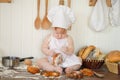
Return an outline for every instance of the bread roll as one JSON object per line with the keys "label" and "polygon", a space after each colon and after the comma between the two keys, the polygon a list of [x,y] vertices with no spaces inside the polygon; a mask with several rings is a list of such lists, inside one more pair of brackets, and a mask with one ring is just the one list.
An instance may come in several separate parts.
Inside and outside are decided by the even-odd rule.
{"label": "bread roll", "polygon": [[79,71],[82,72],[84,76],[89,76],[90,77],[94,75],[94,71],[90,70],[92,69],[85,68]]}
{"label": "bread roll", "polygon": [[91,51],[93,51],[96,47],[92,45],[88,46],[90,47],[87,47],[81,57],[82,59],[86,59]]}
{"label": "bread roll", "polygon": [[113,62],[120,62],[120,51],[116,50],[109,52],[106,57],[106,61]]}
{"label": "bread roll", "polygon": [[31,66],[32,65],[32,61],[29,59],[25,59],[24,62],[25,65]]}
{"label": "bread roll", "polygon": [[34,66],[28,66],[27,69],[27,71],[33,74],[38,73],[40,72],[39,68]]}
{"label": "bread roll", "polygon": [[61,75],[60,74],[59,72],[52,72],[51,76],[57,77]]}
{"label": "bread roll", "polygon": [[40,74],[43,76],[48,77],[59,77],[60,75],[60,73],[59,72],[49,71],[44,71]]}
{"label": "bread roll", "polygon": [[63,61],[62,55],[60,53],[56,53],[53,57],[53,63],[52,64],[56,66],[62,63]]}

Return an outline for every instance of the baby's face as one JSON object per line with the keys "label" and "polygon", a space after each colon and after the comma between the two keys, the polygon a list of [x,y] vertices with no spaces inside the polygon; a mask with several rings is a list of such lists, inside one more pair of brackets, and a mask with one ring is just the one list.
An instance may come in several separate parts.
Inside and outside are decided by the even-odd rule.
{"label": "baby's face", "polygon": [[55,27],[54,29],[56,34],[65,34],[66,33],[66,29],[62,28]]}

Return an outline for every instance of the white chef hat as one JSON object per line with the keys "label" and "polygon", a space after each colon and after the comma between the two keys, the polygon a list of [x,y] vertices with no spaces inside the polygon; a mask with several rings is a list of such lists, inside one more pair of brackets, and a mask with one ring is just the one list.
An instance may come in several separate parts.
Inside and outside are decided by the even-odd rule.
{"label": "white chef hat", "polygon": [[74,13],[72,11],[69,7],[61,5],[55,7],[51,9],[50,9],[47,16],[49,20],[52,24],[52,27],[58,27],[62,28],[67,29],[72,25],[73,22],[74,24],[75,18]]}

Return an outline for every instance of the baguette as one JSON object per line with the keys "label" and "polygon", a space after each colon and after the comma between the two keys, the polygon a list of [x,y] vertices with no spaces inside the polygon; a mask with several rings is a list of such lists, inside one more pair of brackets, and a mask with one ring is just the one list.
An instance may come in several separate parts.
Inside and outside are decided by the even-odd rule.
{"label": "baguette", "polygon": [[82,59],[86,59],[91,51],[93,51],[96,47],[92,45],[88,46],[90,47],[87,47],[81,57]]}
{"label": "baguette", "polygon": [[81,57],[82,57],[82,54],[83,56],[85,49],[88,47],[84,47],[79,51],[78,56]]}

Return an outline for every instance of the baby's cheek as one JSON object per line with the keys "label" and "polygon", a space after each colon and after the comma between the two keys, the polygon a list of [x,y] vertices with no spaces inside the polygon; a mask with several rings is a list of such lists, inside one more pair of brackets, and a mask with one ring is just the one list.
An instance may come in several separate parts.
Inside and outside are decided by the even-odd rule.
{"label": "baby's cheek", "polygon": [[56,38],[57,37],[59,39],[63,38],[62,37],[62,35],[61,34],[57,34]]}
{"label": "baby's cheek", "polygon": [[63,35],[59,34],[59,38],[62,38],[62,36]]}

